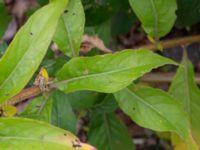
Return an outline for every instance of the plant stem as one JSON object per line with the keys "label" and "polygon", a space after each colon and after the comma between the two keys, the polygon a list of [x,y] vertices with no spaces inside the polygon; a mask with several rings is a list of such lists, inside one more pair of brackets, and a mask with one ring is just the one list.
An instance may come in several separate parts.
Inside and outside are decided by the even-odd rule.
{"label": "plant stem", "polygon": [[[163,49],[171,48],[176,47],[178,47],[182,45],[187,45],[193,43],[200,43],[200,35],[193,35],[195,36],[190,36],[186,37],[173,39],[171,40],[165,40],[160,42],[161,46],[162,44]],[[154,44],[151,44],[147,45],[140,46],[138,47],[133,49],[142,48],[149,49],[153,51],[159,50],[158,49],[158,47]]]}

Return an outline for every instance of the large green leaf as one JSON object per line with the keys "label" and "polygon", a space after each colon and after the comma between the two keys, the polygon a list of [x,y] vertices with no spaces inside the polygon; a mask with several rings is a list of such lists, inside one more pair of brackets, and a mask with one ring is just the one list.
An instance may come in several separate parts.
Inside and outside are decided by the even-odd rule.
{"label": "large green leaf", "polygon": [[[44,149],[53,150],[96,150],[91,148],[85,149],[83,144],[79,142],[81,141],[71,133],[65,130],[57,128],[46,123],[28,119],[12,118],[1,118],[0,121],[0,146],[2,150],[6,150],[10,149],[15,150],[26,150],[28,149],[33,150],[37,149],[38,150],[46,150]],[[76,144],[80,145],[80,147],[75,147]]]}
{"label": "large green leaf", "polygon": [[1,40],[3,35],[5,31],[8,26],[8,24],[10,20],[10,18],[12,17],[8,16],[7,10],[6,12],[6,8],[4,4],[0,4],[0,40]]}
{"label": "large green leaf", "polygon": [[165,92],[161,90],[151,88],[147,87],[139,87],[141,88],[136,88],[133,90],[126,88],[114,94],[120,107],[124,112],[128,115],[137,123],[143,127],[152,129],[158,131],[170,131],[175,132],[181,136],[185,141],[188,137],[188,124],[187,117],[182,108],[180,104],[171,96]]}
{"label": "large green leaf", "polygon": [[93,114],[93,116],[91,119],[91,121],[89,133],[89,141],[94,145],[100,150],[135,150],[134,145],[130,136],[128,133],[127,129],[119,120],[115,115],[114,113],[104,114],[106,113],[102,114]]}
{"label": "large green leaf", "polygon": [[19,31],[12,42],[9,46],[4,56],[0,60],[0,103],[1,103],[8,99],[19,92],[27,83],[30,79],[38,67],[46,52],[51,41],[53,35],[56,29],[57,24],[58,20],[66,5],[69,0],[53,0],[51,3],[37,11],[34,15],[32,15],[25,25]]}
{"label": "large green leaf", "polygon": [[174,78],[171,86],[169,92],[173,94],[179,101],[183,106],[186,112],[188,113],[189,117],[192,134],[197,143],[200,145],[200,123],[199,119],[200,109],[200,91],[196,84],[195,85],[194,76],[193,67],[190,61],[186,58],[185,57],[177,72],[175,77]]}
{"label": "large green leaf", "polygon": [[52,85],[66,92],[71,92],[79,90],[92,90],[102,92],[110,93],[115,92],[127,86],[134,80],[146,73],[150,71],[154,68],[167,64],[176,64],[171,59],[165,58],[147,50],[126,50],[113,54],[109,54],[91,57],[86,57],[74,58],[69,61],[58,73],[56,77],[57,77],[57,82]]}
{"label": "large green leaf", "polygon": [[200,6],[200,1],[198,0],[177,0],[178,7],[177,14],[177,25],[182,26],[190,26],[195,24],[199,22],[200,20],[199,14]]}
{"label": "large green leaf", "polygon": [[68,96],[64,93],[60,91],[55,91],[52,97],[53,99],[52,116],[52,124],[59,127],[70,131],[74,133],[76,133],[76,117],[73,111],[69,101]]}
{"label": "large green leaf", "polygon": [[147,34],[158,39],[163,36],[164,36],[170,31],[173,26],[176,19],[176,16],[175,12],[177,8],[176,0],[129,0],[132,7],[134,11],[142,23],[142,25]]}
{"label": "large green leaf", "polygon": [[45,99],[45,97],[44,96],[40,96],[35,98],[30,102],[30,103],[25,109],[22,113],[19,114],[20,117],[22,117],[34,119],[49,122],[47,123],[51,123],[51,119],[52,115],[51,117],[52,109],[52,100],[51,98]]}
{"label": "large green leaf", "polygon": [[54,40],[57,44],[61,51],[62,51],[67,55],[71,57],[72,56],[78,56],[79,54],[80,46],[82,38],[83,32],[84,32],[85,18],[83,7],[81,1],[82,0],[70,0],[65,11],[65,12],[60,19],[59,22],[56,33],[54,37]]}

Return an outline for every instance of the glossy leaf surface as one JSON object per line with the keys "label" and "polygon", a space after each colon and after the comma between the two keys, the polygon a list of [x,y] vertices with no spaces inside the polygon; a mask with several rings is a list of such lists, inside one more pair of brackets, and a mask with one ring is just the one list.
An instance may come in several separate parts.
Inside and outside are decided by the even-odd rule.
{"label": "glossy leaf surface", "polygon": [[143,127],[152,129],[158,131],[170,131],[175,132],[180,135],[183,139],[187,139],[188,137],[188,123],[187,116],[184,112],[180,104],[171,96],[165,92],[161,90],[151,88],[147,87],[141,87],[137,89],[134,89],[133,91],[128,88],[126,88],[116,93],[115,96],[120,107],[124,112],[128,115],[137,123],[141,126]]}
{"label": "glossy leaf surface", "polygon": [[147,50],[123,50],[125,51],[114,53],[116,54],[110,54],[91,57],[87,57],[73,58],[66,64],[63,67],[56,76],[58,81],[52,85],[66,92],[71,92],[81,90],[92,90],[102,92],[110,93],[115,92],[127,86],[134,80],[153,69],[166,64],[177,64],[169,59],[158,55],[151,52]]}

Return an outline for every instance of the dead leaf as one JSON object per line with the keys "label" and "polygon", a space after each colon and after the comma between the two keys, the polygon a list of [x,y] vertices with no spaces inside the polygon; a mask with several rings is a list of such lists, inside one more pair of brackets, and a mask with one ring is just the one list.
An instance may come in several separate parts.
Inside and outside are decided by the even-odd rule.
{"label": "dead leaf", "polygon": [[92,48],[97,48],[103,52],[108,53],[112,53],[112,50],[108,49],[104,44],[104,43],[98,36],[94,36],[84,35],[82,39],[81,48],[80,47],[80,52],[84,53],[84,54],[89,52]]}

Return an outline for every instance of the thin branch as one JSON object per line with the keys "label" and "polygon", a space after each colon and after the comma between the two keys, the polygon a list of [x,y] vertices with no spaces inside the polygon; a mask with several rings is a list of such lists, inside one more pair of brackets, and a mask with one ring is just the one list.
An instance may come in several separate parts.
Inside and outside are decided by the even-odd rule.
{"label": "thin branch", "polygon": [[2,107],[8,105],[14,105],[23,101],[30,98],[38,95],[42,93],[42,92],[39,87],[40,86],[35,86],[28,88],[24,89],[19,93],[15,96],[10,99],[6,102],[0,105],[0,107]]}
{"label": "thin branch", "polygon": [[[153,83],[170,83],[175,75],[175,73],[151,73],[144,75],[141,79],[142,82]],[[200,74],[195,74],[195,80],[197,84],[200,84]]]}
{"label": "thin branch", "polygon": [[[178,38],[170,40],[165,40],[160,42],[161,46],[162,44],[163,49],[171,48],[176,47],[178,47],[182,45],[187,45],[193,43],[200,43],[200,35],[197,35],[193,36],[186,37],[180,38]],[[159,50],[158,49],[158,47],[154,44],[151,44],[147,45],[140,46],[137,48],[142,48],[149,49],[153,51]],[[135,47],[134,49],[136,49]]]}

